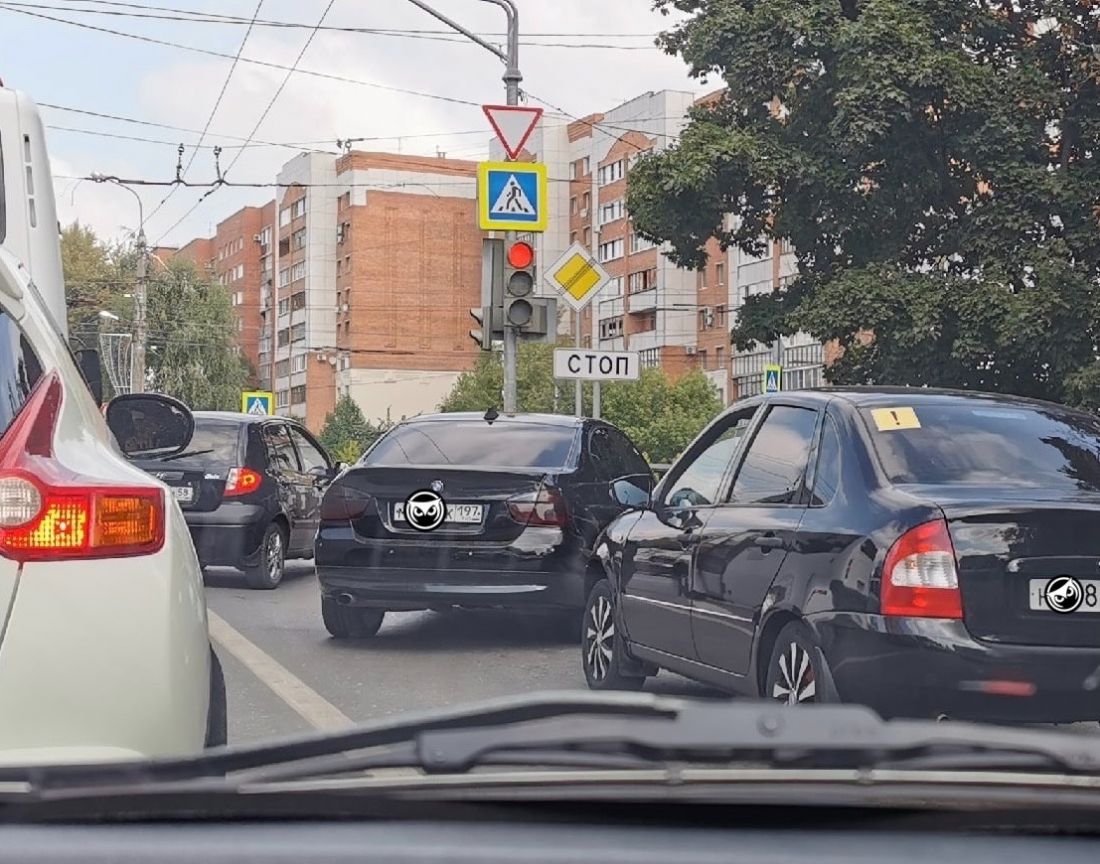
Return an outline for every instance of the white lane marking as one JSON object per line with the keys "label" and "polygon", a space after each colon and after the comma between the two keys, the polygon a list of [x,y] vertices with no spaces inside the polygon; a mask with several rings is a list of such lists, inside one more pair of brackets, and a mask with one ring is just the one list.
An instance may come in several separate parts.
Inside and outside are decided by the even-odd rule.
{"label": "white lane marking", "polygon": [[209,631],[213,639],[247,668],[264,684],[307,722],[318,730],[329,730],[342,729],[354,725],[350,718],[212,611],[208,610]]}

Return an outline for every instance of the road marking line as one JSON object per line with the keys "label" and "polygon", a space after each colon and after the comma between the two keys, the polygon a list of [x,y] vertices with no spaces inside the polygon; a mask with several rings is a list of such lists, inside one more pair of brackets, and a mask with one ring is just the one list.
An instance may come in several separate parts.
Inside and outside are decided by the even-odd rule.
{"label": "road marking line", "polygon": [[212,611],[208,610],[209,631],[212,638],[247,668],[264,684],[307,722],[319,730],[343,729],[355,725],[349,717]]}

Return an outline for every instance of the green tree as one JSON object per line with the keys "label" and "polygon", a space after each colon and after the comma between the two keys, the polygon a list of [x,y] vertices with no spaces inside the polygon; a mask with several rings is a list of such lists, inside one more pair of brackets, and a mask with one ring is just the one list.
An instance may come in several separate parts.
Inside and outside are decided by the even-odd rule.
{"label": "green tree", "polygon": [[107,308],[115,294],[120,293],[122,275],[112,258],[112,250],[100,241],[91,229],[75,222],[62,231],[60,242],[68,312],[68,324],[70,335],[76,340],[91,347],[96,347],[100,311]]}
{"label": "green tree", "polygon": [[[720,394],[701,371],[692,371],[672,383],[662,369],[647,369],[638,382],[609,382],[601,386],[601,417],[625,431],[651,462],[661,463],[673,460],[722,408]],[[520,347],[517,368],[517,400],[521,411],[540,413],[572,413],[575,405],[574,382],[556,382],[553,376],[553,346],[523,343]],[[491,407],[501,410],[502,367],[499,355],[484,354],[475,369],[462,375],[440,407],[441,411],[484,411]],[[592,413],[591,388],[586,386],[584,405],[586,414]]]}
{"label": "green tree", "polygon": [[640,160],[631,174],[628,203],[637,228],[650,239],[669,241],[678,264],[699,267],[708,237],[757,255],[763,238],[788,238],[797,251],[800,277],[782,291],[749,298],[730,337],[740,349],[801,329],[845,349],[842,358],[826,372],[837,383],[927,384],[996,390],[1095,404],[1100,401],[1100,244],[1096,241],[1100,206],[1100,31],[1092,4],[1075,0],[1019,0],[1007,4],[976,0],[656,0],[656,8],[690,16],[659,37],[665,51],[681,55],[697,78],[721,77],[726,87],[718,100],[696,107],[677,145]]}
{"label": "green tree", "polygon": [[328,414],[319,437],[320,441],[335,459],[348,463],[355,462],[372,443],[393,424],[388,420],[376,425],[368,421],[357,403],[348,395],[343,395],[337,402],[333,411]]}

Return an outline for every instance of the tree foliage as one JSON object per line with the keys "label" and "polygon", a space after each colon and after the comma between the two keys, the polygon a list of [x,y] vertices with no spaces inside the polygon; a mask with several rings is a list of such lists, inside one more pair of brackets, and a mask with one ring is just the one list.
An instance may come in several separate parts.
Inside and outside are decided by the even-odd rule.
{"label": "tree foliage", "polygon": [[[648,459],[659,464],[675,458],[722,408],[719,393],[702,372],[692,371],[672,383],[662,369],[646,369],[638,382],[608,382],[601,386],[601,417],[625,431]],[[517,364],[517,401],[521,411],[539,413],[572,413],[575,406],[575,382],[555,381],[553,374],[553,346],[521,343]],[[491,407],[501,410],[503,376],[500,355],[484,353],[473,371],[463,374],[439,409],[443,411],[486,411]],[[585,414],[592,415],[591,389],[587,387],[584,397]]]}
{"label": "tree foliage", "polygon": [[827,373],[836,382],[960,386],[1097,403],[1100,326],[1100,50],[1100,19],[1084,0],[766,0],[656,0],[656,8],[690,16],[660,37],[665,50],[682,56],[698,79],[721,78],[726,88],[715,102],[697,106],[677,145],[640,160],[631,175],[628,203],[638,229],[650,239],[671,242],[674,261],[700,267],[708,237],[759,255],[762,238],[788,238],[797,251],[800,278],[776,294],[751,297],[731,338],[741,349],[802,329],[825,341],[836,340],[845,354]]}
{"label": "tree foliage", "polygon": [[94,348],[100,311],[108,307],[114,294],[121,293],[120,286],[122,277],[112,256],[112,249],[100,241],[91,229],[75,222],[62,231],[60,242],[63,271],[66,287],[69,332],[77,340]]}
{"label": "tree foliage", "polygon": [[332,456],[339,461],[350,463],[356,462],[367,448],[393,424],[387,420],[377,425],[369,422],[353,398],[345,394],[337,402],[332,412],[327,415],[319,439]]}

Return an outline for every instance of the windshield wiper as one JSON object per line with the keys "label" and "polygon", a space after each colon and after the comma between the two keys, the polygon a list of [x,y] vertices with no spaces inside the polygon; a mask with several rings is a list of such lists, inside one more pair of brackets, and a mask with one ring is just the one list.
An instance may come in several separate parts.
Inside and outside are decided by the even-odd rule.
{"label": "windshield wiper", "polygon": [[462,774],[483,766],[614,768],[727,767],[876,770],[892,769],[999,770],[1100,775],[1100,743],[1075,733],[925,721],[885,721],[860,706],[811,706],[789,709],[770,702],[698,701],[644,694],[567,693],[519,697],[384,721],[342,732],[209,753],[191,759],[32,769],[0,769],[0,780],[24,780],[37,791],[115,787],[155,789],[158,785],[217,781],[218,788],[259,787],[273,781],[326,778],[387,768],[413,768],[427,774]]}
{"label": "windshield wiper", "polygon": [[194,456],[208,454],[216,451],[212,448],[192,450],[160,457],[159,461],[163,462],[167,462]]}

